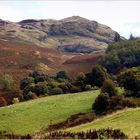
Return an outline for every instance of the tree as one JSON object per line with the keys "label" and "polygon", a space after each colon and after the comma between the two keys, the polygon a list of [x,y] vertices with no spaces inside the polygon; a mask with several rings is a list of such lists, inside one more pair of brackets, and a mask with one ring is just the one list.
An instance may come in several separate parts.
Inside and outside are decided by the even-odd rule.
{"label": "tree", "polygon": [[122,86],[123,86],[127,92],[128,91],[130,91],[128,92],[132,94],[130,95],[129,93],[129,96],[138,96],[136,95],[139,93],[140,89],[140,73],[139,69],[135,68],[130,68],[132,69],[126,69],[126,70],[121,72],[118,76],[117,79],[121,87]]}
{"label": "tree", "polygon": [[20,89],[22,90],[27,86],[30,84],[35,82],[35,79],[33,77],[29,76],[28,77],[23,79],[23,80],[20,81]]}
{"label": "tree", "polygon": [[1,82],[0,81],[1,85],[1,89],[8,90],[10,90],[12,88],[14,81],[11,75],[7,74],[4,74],[0,80]]}
{"label": "tree", "polygon": [[115,42],[120,41],[120,36],[116,31],[115,34],[114,40]]}
{"label": "tree", "polygon": [[129,39],[129,40],[133,40],[135,38],[131,32]]}
{"label": "tree", "polygon": [[46,82],[40,82],[35,85],[35,89],[34,92],[35,92],[37,96],[47,94],[48,92],[48,87]]}
{"label": "tree", "polygon": [[87,74],[86,75],[86,81],[85,79],[86,82],[84,83],[88,84],[100,87],[102,86],[104,81],[109,78],[109,76],[105,69],[101,66],[99,65],[95,65],[97,66],[94,66],[91,73]]}
{"label": "tree", "polygon": [[101,93],[96,99],[92,106],[92,107],[96,114],[102,114],[106,113],[109,105],[109,98],[108,94],[104,93]]}
{"label": "tree", "polygon": [[63,90],[61,88],[57,87],[56,87],[52,89],[51,89],[49,94],[52,95],[63,94]]}
{"label": "tree", "polygon": [[111,79],[106,79],[108,80],[105,80],[101,89],[102,93],[108,93],[110,97],[117,95],[116,85],[114,83]]}
{"label": "tree", "polygon": [[81,71],[78,75],[76,80],[79,81],[84,81],[86,77],[84,73],[82,72]]}
{"label": "tree", "polygon": [[57,79],[61,78],[64,79],[69,79],[69,78],[66,72],[64,71],[59,71],[56,76]]}

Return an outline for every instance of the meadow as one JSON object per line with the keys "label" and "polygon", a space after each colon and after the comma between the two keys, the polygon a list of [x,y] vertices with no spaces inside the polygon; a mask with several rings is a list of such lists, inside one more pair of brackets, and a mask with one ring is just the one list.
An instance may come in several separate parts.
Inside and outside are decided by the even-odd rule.
{"label": "meadow", "polygon": [[134,109],[128,108],[130,109],[125,109],[121,111],[118,111],[110,115],[105,116],[98,119],[90,123],[83,124],[72,128],[67,129],[68,131],[77,132],[82,131],[86,131],[90,129],[95,129],[108,128],[119,129],[121,130],[131,138],[134,136],[140,135],[140,118],[139,120],[140,112],[140,108],[136,108]]}
{"label": "meadow", "polygon": [[77,113],[84,112],[91,112],[92,110],[92,104],[99,93],[99,90],[95,90],[97,91],[92,91],[84,92],[73,94],[66,94],[54,96],[49,96],[29,101],[9,106],[0,108],[0,131],[4,130],[12,132],[16,134],[28,134],[28,133],[32,134],[32,133],[40,131],[40,130],[48,127],[49,125],[64,121],[65,120],[70,116]]}

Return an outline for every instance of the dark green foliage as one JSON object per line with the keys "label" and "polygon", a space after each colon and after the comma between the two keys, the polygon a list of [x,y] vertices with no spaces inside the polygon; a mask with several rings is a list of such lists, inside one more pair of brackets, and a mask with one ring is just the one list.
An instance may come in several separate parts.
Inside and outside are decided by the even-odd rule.
{"label": "dark green foliage", "polygon": [[102,93],[108,93],[110,97],[115,96],[117,93],[116,86],[112,80],[110,79],[106,79],[108,80],[105,80],[101,89]]}
{"label": "dark green foliage", "polygon": [[114,39],[115,43],[116,42],[120,41],[120,36],[116,31]]}
{"label": "dark green foliage", "polygon": [[114,73],[120,70],[121,68],[126,67],[130,67],[139,66],[140,64],[140,40],[139,38],[135,38],[133,39],[120,41],[115,43],[113,43],[110,45],[108,47],[106,51],[106,55],[105,56],[101,62],[101,64],[109,71],[107,72]]}
{"label": "dark green foliage", "polygon": [[46,82],[40,82],[35,85],[35,89],[34,92],[35,92],[37,96],[42,95],[44,95],[48,93],[48,89],[47,84]]}
{"label": "dark green foliage", "polygon": [[72,86],[70,83],[66,83],[64,84],[60,84],[59,87],[60,88],[63,90],[63,93],[70,93],[70,90]]}
{"label": "dark green foliage", "polygon": [[126,107],[137,107],[140,105],[134,101],[136,100],[131,100],[127,99],[122,96],[115,96],[109,97],[107,93],[106,94],[102,93],[96,98],[96,99],[92,106],[92,108],[98,116],[99,115],[110,113],[115,111],[118,110],[122,109]]}
{"label": "dark green foliage", "polygon": [[137,96],[137,94],[140,90],[140,72],[138,68],[130,68],[132,69],[127,69],[121,72],[120,73],[118,76],[118,81],[121,87],[122,86],[125,88],[126,92],[126,94],[124,95],[129,96]]}
{"label": "dark green foliage", "polygon": [[44,139],[126,139],[128,138],[127,135],[125,135],[122,131],[121,133],[120,129],[114,129],[114,130],[109,128],[107,129],[91,130],[84,132],[83,131],[75,133],[73,132],[58,131],[54,132],[50,132]]}
{"label": "dark green foliage", "polygon": [[72,94],[73,93],[76,93],[81,91],[81,88],[77,86],[75,86],[73,85],[70,90]]}
{"label": "dark green foliage", "polygon": [[87,91],[92,89],[91,85],[86,85],[85,88],[86,92]]}
{"label": "dark green foliage", "polygon": [[96,99],[92,106],[92,107],[96,114],[103,114],[107,112],[109,106],[109,102],[110,98],[109,98],[108,94],[105,93],[101,93]]}
{"label": "dark green foliage", "polygon": [[56,76],[57,79],[60,79],[58,78],[63,79],[69,79],[69,78],[66,72],[64,71],[59,71]]}
{"label": "dark green foliage", "polygon": [[54,88],[49,91],[49,95],[54,95],[63,94],[63,90],[61,88],[57,87]]}
{"label": "dark green foliage", "polygon": [[34,78],[30,76],[28,76],[28,77],[20,81],[20,89],[22,90],[28,85],[35,82]]}
{"label": "dark green foliage", "polygon": [[85,79],[86,84],[94,85],[100,87],[102,86],[104,81],[109,78],[109,76],[105,69],[101,66],[99,65],[95,66],[94,66],[91,73],[86,74],[86,81]]}

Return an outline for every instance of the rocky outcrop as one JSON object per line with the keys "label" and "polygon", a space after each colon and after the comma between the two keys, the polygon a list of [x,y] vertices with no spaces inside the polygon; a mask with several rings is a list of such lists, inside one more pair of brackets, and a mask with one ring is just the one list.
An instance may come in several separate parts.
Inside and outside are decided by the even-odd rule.
{"label": "rocky outcrop", "polygon": [[17,23],[9,22],[1,20],[0,21],[0,36],[4,39],[9,39],[11,38],[17,40],[22,40],[22,42],[28,42],[33,43],[39,46],[44,47],[52,48],[60,51],[64,51],[73,53],[74,52],[87,53],[91,53],[97,50],[104,50],[107,46],[110,43],[118,40],[120,36],[120,35],[109,27],[105,25],[103,25],[95,21],[92,21],[78,16],[74,16],[72,17],[67,18],[60,20],[38,20],[30,19],[21,21]]}

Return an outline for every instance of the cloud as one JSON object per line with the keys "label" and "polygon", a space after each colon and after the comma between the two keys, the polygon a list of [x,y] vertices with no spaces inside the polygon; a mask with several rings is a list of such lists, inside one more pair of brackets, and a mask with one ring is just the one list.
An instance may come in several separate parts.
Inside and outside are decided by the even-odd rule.
{"label": "cloud", "polygon": [[15,10],[10,6],[0,6],[0,18],[4,20],[17,21],[20,19],[21,19],[25,16],[20,12]]}

